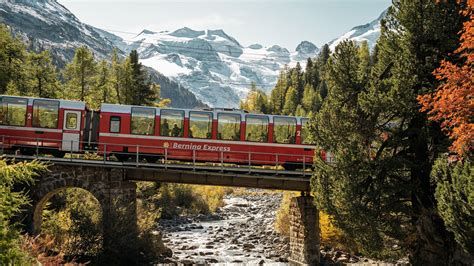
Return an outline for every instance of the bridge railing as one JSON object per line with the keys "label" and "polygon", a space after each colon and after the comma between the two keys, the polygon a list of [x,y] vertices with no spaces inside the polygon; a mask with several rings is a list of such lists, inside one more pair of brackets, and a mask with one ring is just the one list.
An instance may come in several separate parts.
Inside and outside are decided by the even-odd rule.
{"label": "bridge railing", "polygon": [[[57,156],[61,157],[65,155],[65,159],[72,161],[77,159],[110,162],[120,161],[117,157],[128,158],[124,163],[129,166],[142,167],[158,166],[166,168],[178,165],[186,167],[194,171],[205,168],[219,169],[222,171],[232,169],[246,170],[250,174],[254,172],[258,169],[269,169],[276,173],[287,173],[291,172],[302,175],[312,175],[310,170],[311,164],[306,161],[313,160],[304,154],[272,153],[264,152],[242,151],[213,151],[145,145],[136,145],[102,142],[89,142],[70,140],[65,143],[63,140],[47,138],[40,138],[17,136],[1,135],[0,153],[3,154],[7,151],[28,156],[32,156],[39,159],[47,159],[49,155]],[[291,171],[284,170],[281,164],[282,158],[286,158],[288,161],[297,162],[299,169]],[[117,151],[116,147],[132,147],[135,149],[129,152]],[[239,157],[239,164],[228,162],[227,158],[232,157]],[[86,144],[93,144],[98,150],[85,149]],[[191,157],[183,155],[181,157],[175,152],[192,153]],[[158,151],[159,155],[149,152],[145,152],[151,150]],[[113,151],[109,147],[115,147]],[[110,156],[112,152],[114,156]],[[170,156],[173,152],[174,156]]]}

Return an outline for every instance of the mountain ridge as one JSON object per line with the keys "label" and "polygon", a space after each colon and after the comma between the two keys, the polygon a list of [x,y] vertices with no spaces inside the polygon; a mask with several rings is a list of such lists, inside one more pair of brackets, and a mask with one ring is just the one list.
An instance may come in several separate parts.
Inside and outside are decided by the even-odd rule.
{"label": "mountain ridge", "polygon": [[[77,17],[61,4],[54,0],[18,0],[12,1],[0,1],[0,23],[7,24],[14,35],[22,39],[30,49],[36,51],[49,50],[52,56],[54,64],[60,68],[62,68],[73,59],[76,48],[84,45],[90,48],[97,59],[108,59],[116,45],[115,42],[121,38],[111,33],[91,26],[81,22]],[[171,98],[171,105],[175,107],[201,107],[205,105],[183,87],[152,69],[148,69],[152,81],[161,85],[161,96]],[[120,56],[125,56],[125,53],[121,50],[125,47],[118,47]]]}
{"label": "mountain ridge", "polygon": [[[82,45],[88,46],[99,59],[107,58],[115,47],[119,49],[121,55],[124,56],[132,50],[139,51],[140,62],[149,68],[162,84],[162,96],[171,95],[173,107],[201,106],[205,104],[212,107],[238,107],[239,103],[248,93],[252,83],[268,93],[275,85],[282,68],[286,66],[292,67],[299,62],[304,68],[307,58],[315,58],[319,52],[319,47],[308,41],[303,41],[292,51],[278,45],[263,46],[257,43],[245,47],[222,29],[213,29],[197,30],[185,27],[170,31],[157,31],[145,29],[129,39],[125,39],[111,32],[82,23],[66,8],[55,0],[12,0],[0,3],[0,21],[11,26],[13,32],[27,41],[34,50],[50,49],[56,64],[61,67],[73,57],[75,48]],[[378,18],[366,24],[354,27],[345,34],[329,43],[331,50],[344,39],[351,39],[357,42],[368,40],[371,49],[380,34],[380,21],[385,15],[385,11]]]}

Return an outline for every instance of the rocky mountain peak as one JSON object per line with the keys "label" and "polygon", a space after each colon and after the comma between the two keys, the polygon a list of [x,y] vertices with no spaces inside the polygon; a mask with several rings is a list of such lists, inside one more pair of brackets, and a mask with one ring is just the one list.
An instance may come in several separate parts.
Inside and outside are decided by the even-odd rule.
{"label": "rocky mountain peak", "polygon": [[146,29],[143,29],[138,35],[146,34],[150,35],[152,34],[156,34],[156,32]]}
{"label": "rocky mountain peak", "polygon": [[309,54],[317,52],[318,48],[317,46],[312,43],[308,41],[302,41],[296,48],[295,50],[300,53],[307,54]]}
{"label": "rocky mountain peak", "polygon": [[256,50],[261,49],[264,47],[260,44],[253,44],[248,47],[251,49],[258,49]]}
{"label": "rocky mountain peak", "polygon": [[200,36],[205,34],[205,31],[196,31],[187,27],[183,27],[169,34],[170,35],[176,37],[183,37],[192,38],[196,38]]}

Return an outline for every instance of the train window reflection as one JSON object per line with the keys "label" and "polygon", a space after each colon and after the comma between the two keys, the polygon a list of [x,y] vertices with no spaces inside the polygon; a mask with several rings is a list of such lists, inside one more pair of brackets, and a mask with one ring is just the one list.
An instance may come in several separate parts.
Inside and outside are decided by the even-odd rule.
{"label": "train window reflection", "polygon": [[77,113],[67,113],[66,116],[66,129],[75,130],[79,129],[78,128],[77,121]]}
{"label": "train window reflection", "polygon": [[189,117],[190,124],[189,125],[189,137],[192,138],[210,139],[212,136],[212,113],[202,112],[197,112],[191,111]]}
{"label": "train window reflection", "polygon": [[119,116],[111,116],[110,121],[110,132],[113,133],[120,133],[120,129],[121,119]]}
{"label": "train window reflection", "polygon": [[268,138],[268,117],[264,116],[259,116],[247,115],[246,118],[246,140],[248,141],[261,142],[267,142]]}
{"label": "train window reflection", "polygon": [[295,143],[296,127],[296,118],[284,117],[274,117],[274,142],[278,143],[293,144]]}
{"label": "train window reflection", "polygon": [[221,113],[219,114],[218,115],[218,133],[217,138],[223,140],[240,140],[240,126],[241,118],[240,114]]}
{"label": "train window reflection", "polygon": [[49,100],[33,100],[33,108],[32,125],[33,127],[48,128],[57,128],[58,126],[59,105],[59,101]]}
{"label": "train window reflection", "polygon": [[164,136],[181,137],[183,136],[184,122],[184,111],[176,110],[161,110],[160,136]]}
{"label": "train window reflection", "polygon": [[155,109],[151,108],[132,107],[131,118],[131,133],[139,135],[154,135],[155,119]]}
{"label": "train window reflection", "polygon": [[0,99],[1,103],[0,112],[0,124],[4,125],[19,126],[26,126],[27,101],[29,100],[22,98],[18,98],[2,97]]}

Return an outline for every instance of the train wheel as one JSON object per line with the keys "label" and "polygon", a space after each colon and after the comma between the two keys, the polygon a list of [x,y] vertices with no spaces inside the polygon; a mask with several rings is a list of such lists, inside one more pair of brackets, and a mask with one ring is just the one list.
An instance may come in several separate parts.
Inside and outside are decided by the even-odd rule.
{"label": "train wheel", "polygon": [[27,156],[31,156],[35,155],[36,151],[34,149],[28,148],[20,148],[20,153],[23,155]]}
{"label": "train wheel", "polygon": [[157,156],[150,155],[148,156],[143,156],[145,161],[148,163],[157,163],[160,158]]}
{"label": "train wheel", "polygon": [[63,151],[57,150],[53,150],[51,153],[54,157],[59,158],[63,158],[65,156],[65,152]]}
{"label": "train wheel", "polygon": [[130,155],[126,154],[122,154],[123,153],[119,154],[114,154],[114,155],[117,159],[117,160],[121,162],[125,162],[129,160],[130,159]]}
{"label": "train wheel", "polygon": [[293,163],[284,163],[283,166],[284,169],[288,171],[294,171],[301,167],[299,164]]}

